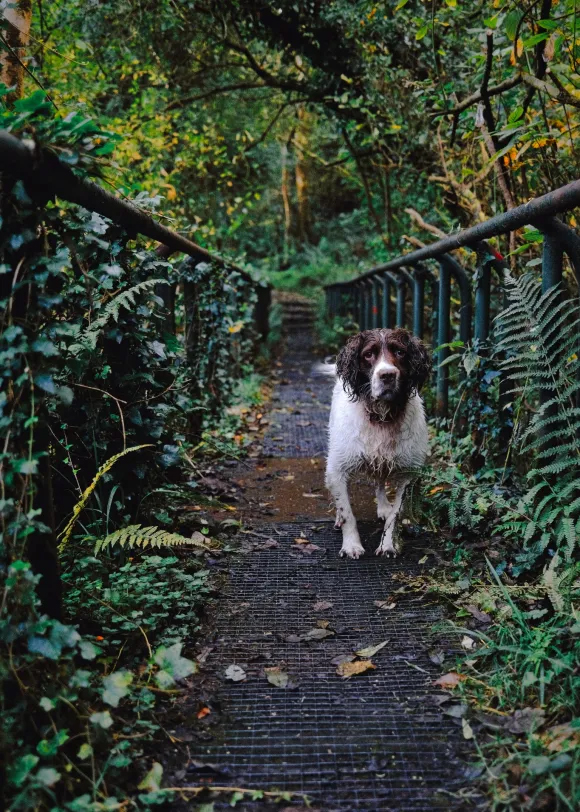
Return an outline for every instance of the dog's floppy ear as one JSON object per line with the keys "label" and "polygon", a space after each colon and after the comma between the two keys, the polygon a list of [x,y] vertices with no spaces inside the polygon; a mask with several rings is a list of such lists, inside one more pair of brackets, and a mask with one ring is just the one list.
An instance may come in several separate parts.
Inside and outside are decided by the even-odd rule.
{"label": "dog's floppy ear", "polygon": [[341,378],[344,389],[352,400],[356,400],[360,394],[361,387],[369,381],[361,374],[360,363],[360,355],[364,342],[365,333],[360,332],[348,340],[346,344],[338,354],[336,364],[337,375]]}
{"label": "dog's floppy ear", "polygon": [[408,346],[408,350],[410,365],[410,379],[413,389],[419,392],[429,377],[432,369],[432,357],[430,352],[423,342],[415,336],[411,336]]}

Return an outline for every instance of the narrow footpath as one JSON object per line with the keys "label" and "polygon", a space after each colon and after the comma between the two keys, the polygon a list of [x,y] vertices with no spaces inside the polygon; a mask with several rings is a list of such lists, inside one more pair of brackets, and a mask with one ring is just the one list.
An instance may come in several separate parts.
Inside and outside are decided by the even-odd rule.
{"label": "narrow footpath", "polygon": [[[466,769],[459,756],[463,740],[459,721],[443,713],[434,680],[442,673],[433,654],[441,643],[431,630],[442,614],[425,596],[407,590],[399,579],[401,574],[420,574],[424,566],[433,567],[433,539],[408,539],[402,556],[392,561],[373,555],[381,531],[371,486],[357,483],[353,502],[367,556],[357,561],[339,559],[340,533],[336,530],[323,482],[326,431],[332,383],[312,372],[315,361],[309,305],[294,298],[284,302],[286,339],[261,456],[237,476],[248,503],[243,531],[231,543],[235,549],[219,599],[213,630],[200,644],[203,663],[199,684],[202,700],[212,708],[214,721],[190,737],[190,763],[181,784],[224,785],[307,794],[314,809],[395,812],[462,808],[452,796]],[[387,642],[373,655],[367,671],[347,678],[336,672],[364,659],[353,653]],[[271,803],[243,801],[239,809],[268,809]],[[271,808],[294,809],[303,802],[297,797]],[[229,808],[229,799],[215,800],[215,809]]]}

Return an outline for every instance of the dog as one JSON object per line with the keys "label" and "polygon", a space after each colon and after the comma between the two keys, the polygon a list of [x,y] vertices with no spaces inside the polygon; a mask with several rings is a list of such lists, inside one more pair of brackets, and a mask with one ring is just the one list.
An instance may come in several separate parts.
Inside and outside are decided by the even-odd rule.
{"label": "dog", "polygon": [[[428,434],[424,407],[419,392],[431,373],[432,360],[427,347],[406,329],[368,329],[350,338],[338,355],[335,364],[319,365],[319,371],[337,377],[333,392],[328,431],[329,438],[326,473],[326,484],[336,507],[336,528],[342,530],[342,545],[339,556],[357,559],[364,553],[348,493],[348,480],[353,473],[361,471],[370,475],[376,484],[378,516],[385,523],[376,555],[395,556],[398,551],[396,521],[402,507],[405,490],[413,479],[413,472],[424,464],[428,451]],[[386,490],[387,483],[394,488],[394,499],[389,501]]]}

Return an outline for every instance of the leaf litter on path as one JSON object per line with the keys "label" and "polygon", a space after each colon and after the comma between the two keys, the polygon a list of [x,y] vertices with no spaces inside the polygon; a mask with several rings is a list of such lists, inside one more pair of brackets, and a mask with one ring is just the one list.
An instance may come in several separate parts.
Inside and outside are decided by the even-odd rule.
{"label": "leaf litter on path", "polygon": [[290,687],[294,687],[293,683],[291,683],[289,675],[280,668],[281,667],[269,667],[264,669],[268,682],[276,687],[283,689]]}
{"label": "leaf litter on path", "polygon": [[353,676],[358,675],[377,668],[370,660],[360,660],[355,662],[344,661],[340,663],[337,668],[336,673],[344,679],[348,679]]}
{"label": "leaf litter on path", "polygon": [[370,658],[377,653],[388,644],[389,640],[386,640],[373,646],[370,646],[354,652],[358,657]]}
{"label": "leaf litter on path", "polygon": [[238,665],[231,665],[226,668],[225,672],[225,676],[228,680],[236,682],[243,680],[247,677],[246,673],[242,667]]}

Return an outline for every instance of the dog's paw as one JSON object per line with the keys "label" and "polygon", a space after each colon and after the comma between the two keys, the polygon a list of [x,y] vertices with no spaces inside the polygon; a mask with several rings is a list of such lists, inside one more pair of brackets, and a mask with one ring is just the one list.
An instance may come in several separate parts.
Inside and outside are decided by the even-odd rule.
{"label": "dog's paw", "polygon": [[360,541],[354,541],[352,542],[344,542],[339,553],[339,557],[347,557],[353,559],[357,559],[363,555],[364,555],[365,551]]}
{"label": "dog's paw", "polygon": [[397,556],[398,552],[393,545],[381,545],[375,550],[375,555],[379,556],[383,556],[388,558],[392,555],[394,559]]}

